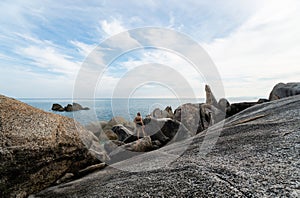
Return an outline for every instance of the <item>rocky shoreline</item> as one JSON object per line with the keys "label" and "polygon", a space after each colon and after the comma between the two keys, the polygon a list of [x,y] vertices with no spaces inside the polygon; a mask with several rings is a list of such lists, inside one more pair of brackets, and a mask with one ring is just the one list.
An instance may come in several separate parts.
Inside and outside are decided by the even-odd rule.
{"label": "rocky shoreline", "polygon": [[[31,197],[93,197],[138,196],[142,197],[173,196],[227,196],[249,197],[256,196],[286,196],[297,197],[300,193],[299,159],[300,124],[300,95],[300,83],[292,83],[284,84],[280,83],[274,87],[268,99],[264,99],[251,103],[239,103],[231,104],[225,99],[216,100],[209,86],[205,86],[206,94],[206,102],[197,104],[184,104],[173,111],[169,106],[165,110],[155,109],[150,117],[144,119],[146,136],[138,140],[135,133],[135,124],[117,116],[109,121],[99,121],[83,127],[72,119],[42,111],[10,98],[0,96],[0,120],[1,140],[0,185],[1,197],[27,197],[32,193]],[[210,152],[204,157],[199,154],[199,148],[209,132],[219,137]],[[145,170],[137,172],[137,165],[145,165]],[[171,156],[176,156],[170,165],[166,160]],[[126,167],[130,170],[123,171],[117,167]],[[149,170],[157,165],[161,168]]]}

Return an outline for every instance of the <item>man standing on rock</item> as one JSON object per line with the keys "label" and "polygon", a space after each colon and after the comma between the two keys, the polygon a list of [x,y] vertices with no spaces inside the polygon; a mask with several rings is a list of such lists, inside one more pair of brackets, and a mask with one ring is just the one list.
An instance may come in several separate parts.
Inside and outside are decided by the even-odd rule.
{"label": "man standing on rock", "polygon": [[146,134],[144,130],[144,125],[142,117],[140,113],[141,112],[138,112],[136,118],[135,116],[134,122],[136,125],[137,135],[137,139],[139,139],[139,135],[141,130],[142,130],[143,136],[144,138],[146,135]]}

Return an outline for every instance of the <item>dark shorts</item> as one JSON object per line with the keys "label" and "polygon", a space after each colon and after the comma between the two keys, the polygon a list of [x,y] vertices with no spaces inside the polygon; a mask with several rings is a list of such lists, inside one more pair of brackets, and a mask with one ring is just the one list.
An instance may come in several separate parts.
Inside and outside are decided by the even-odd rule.
{"label": "dark shorts", "polygon": [[136,123],[137,128],[138,127],[142,127],[143,126],[142,123]]}

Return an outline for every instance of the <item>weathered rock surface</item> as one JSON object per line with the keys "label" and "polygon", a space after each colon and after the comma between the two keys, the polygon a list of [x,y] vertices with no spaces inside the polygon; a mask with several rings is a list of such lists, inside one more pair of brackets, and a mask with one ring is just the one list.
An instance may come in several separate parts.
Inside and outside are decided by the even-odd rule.
{"label": "weathered rock surface", "polygon": [[213,106],[217,108],[219,108],[218,102],[217,101],[211,90],[210,86],[209,85],[205,85],[206,98],[206,102],[205,103]]}
{"label": "weathered rock surface", "polygon": [[124,160],[125,160],[134,156],[140,155],[139,151],[140,152],[145,152],[153,150],[153,147],[151,139],[149,136],[147,136],[133,142],[122,145],[116,148],[109,153],[110,160],[105,163],[111,164]]}
{"label": "weathered rock surface", "polygon": [[227,108],[231,107],[230,106],[230,104],[228,100],[224,98],[221,98],[218,103],[219,109],[224,112],[226,112]]}
{"label": "weathered rock surface", "polygon": [[174,118],[174,114],[172,110],[171,106],[168,106],[164,109],[166,110],[162,110],[158,108],[154,109],[150,116],[157,119],[162,118],[169,118],[173,119]]}
{"label": "weathered rock surface", "polygon": [[[155,145],[159,145],[162,146],[169,142],[169,141],[173,142],[180,141],[193,136],[195,134],[191,132],[184,126],[184,125],[177,121],[169,118],[162,118],[158,119],[152,118],[145,118],[143,122],[144,122],[145,126],[144,130],[146,135],[151,137],[151,141],[158,141],[159,143],[156,142]],[[137,136],[135,132],[133,134],[129,136],[124,140],[122,141],[125,143],[129,143],[133,142],[137,140]],[[140,138],[142,138],[143,134],[140,134]]]}
{"label": "weathered rock surface", "polygon": [[159,119],[147,118],[147,121],[145,121],[145,133],[150,136],[152,141],[156,141],[157,139],[160,143],[164,144],[170,141],[174,142],[179,141],[181,141],[190,137],[194,136],[195,134],[190,131],[181,123],[175,120],[173,120],[169,118]]}
{"label": "weathered rock surface", "polygon": [[32,193],[37,192],[52,184],[67,172],[76,174],[81,169],[95,163],[100,163],[97,158],[105,160],[106,155],[100,152],[100,146],[96,137],[90,132],[79,125],[75,125],[74,120],[66,117],[45,112],[13,99],[0,95],[0,190],[0,197],[25,197]]}
{"label": "weathered rock surface", "polygon": [[122,125],[120,124],[115,125],[114,128],[113,126],[111,130],[117,135],[119,141],[123,141],[130,136],[134,134],[134,133],[135,132],[131,131]]}
{"label": "weathered rock surface", "polygon": [[291,96],[298,95],[300,94],[300,82],[296,82],[294,83],[289,83],[285,84],[283,83],[279,83],[276,85],[274,87],[269,96],[269,99],[270,101],[279,99]]}
{"label": "weathered rock surface", "polygon": [[219,109],[212,105],[208,104],[199,103],[195,104],[188,103],[178,107],[175,111],[174,115],[174,119],[182,123],[191,133],[196,134],[206,129],[210,126],[224,119],[225,117],[225,113]]}
{"label": "weathered rock surface", "polygon": [[[118,140],[119,139],[118,135],[111,130],[108,130],[104,131],[104,133],[107,139],[108,138],[110,140]],[[104,139],[106,138],[101,138]]]}
{"label": "weathered rock surface", "polygon": [[124,118],[119,116],[115,116],[117,117],[113,117],[109,122],[108,120],[107,126],[106,124],[103,128],[103,130],[110,129],[111,129],[116,125],[122,125],[128,129],[128,130],[133,131],[135,130],[135,124],[133,122],[129,121],[128,121]]}
{"label": "weathered rock surface", "polygon": [[[223,127],[221,122],[200,133],[193,138],[183,141],[168,145],[160,149],[137,156],[115,164],[114,168],[108,167],[101,171],[89,175],[79,180],[49,188],[35,195],[35,197],[58,197],[181,197],[300,197],[300,167],[299,160],[300,138],[300,95],[253,106],[227,119]],[[127,171],[118,170],[117,167],[123,168],[127,167]],[[180,150],[185,148],[184,153],[179,156]],[[203,153],[207,148],[208,152],[205,156]],[[158,166],[157,170],[150,169]],[[177,154],[179,158],[174,159]]]}

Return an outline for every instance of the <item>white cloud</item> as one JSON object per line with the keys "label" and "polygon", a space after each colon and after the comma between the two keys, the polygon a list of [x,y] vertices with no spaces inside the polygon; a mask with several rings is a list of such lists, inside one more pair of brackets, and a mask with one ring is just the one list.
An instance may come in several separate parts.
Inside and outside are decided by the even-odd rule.
{"label": "white cloud", "polygon": [[29,46],[19,50],[18,53],[32,60],[34,65],[41,68],[47,69],[48,71],[61,73],[67,75],[72,75],[76,74],[76,73],[79,68],[79,63],[72,61],[72,57],[66,55],[59,52],[54,48],[45,46],[46,47],[36,46]]}
{"label": "white cloud", "polygon": [[[181,50],[192,56],[200,56],[198,51],[190,45],[178,43],[176,35],[162,35],[149,32],[138,35],[132,35],[125,33],[118,37],[113,36],[130,28],[149,26],[167,27],[179,30],[196,39],[207,42],[216,37],[220,38],[204,45],[218,67],[224,81],[227,96],[250,95],[266,95],[275,83],[282,81],[299,81],[300,22],[299,1],[295,0],[279,1],[248,1],[230,0],[225,2],[205,1],[191,1],[182,3],[178,2],[168,5],[170,3],[153,1],[129,3],[125,2],[97,2],[83,3],[77,2],[71,6],[66,2],[53,3],[36,1],[23,3],[17,2],[11,3],[7,1],[0,2],[0,19],[1,27],[0,31],[1,49],[1,69],[14,64],[24,72],[24,77],[19,73],[21,84],[34,84],[25,75],[35,78],[39,81],[43,77],[49,79],[53,78],[53,71],[62,74],[55,78],[62,78],[61,83],[70,83],[80,67],[82,56],[86,57],[96,46],[90,43],[109,38],[114,38],[109,41],[106,49],[99,49],[89,60],[92,65],[106,64],[112,56],[126,50],[140,47],[145,43],[154,46],[164,46]],[[146,51],[141,53],[139,59],[129,59],[122,62],[122,67],[128,70],[132,70],[142,64],[155,62],[167,65],[181,72],[198,93],[198,98],[203,96],[202,76],[195,75],[196,71],[181,57],[171,52],[163,53],[159,51],[153,52]],[[107,74],[104,78],[108,86],[104,88],[108,93],[110,88],[119,80]],[[111,55],[103,54],[112,49]],[[35,72],[36,76],[26,72]],[[49,83],[58,84],[50,80]],[[169,9],[165,9],[167,5]]]}
{"label": "white cloud", "polygon": [[70,43],[74,45],[76,47],[80,54],[84,56],[85,58],[88,55],[95,49],[96,45],[97,44],[89,44],[91,45],[78,41],[70,41]]}
{"label": "white cloud", "polygon": [[[136,81],[138,77],[140,83],[141,82],[145,83],[151,81],[150,75],[152,79],[156,79],[156,89],[155,93],[151,93],[152,88],[148,90],[147,86],[143,87],[145,95],[141,95],[138,97],[148,97],[150,93],[157,96],[165,96],[165,88],[161,85],[157,85],[160,83],[166,83],[170,86],[176,87],[176,90],[181,90],[181,96],[186,88],[191,88],[193,91],[193,93],[186,91],[186,95],[183,97],[204,97],[203,89],[203,85],[205,80],[202,76],[191,64],[181,57],[176,54],[169,51],[162,50],[156,49],[146,49],[142,50],[134,51],[125,55],[125,57],[120,57],[121,61],[114,62],[110,67],[110,69],[104,76],[115,76],[116,69],[118,74],[117,81],[115,78],[114,84],[106,85],[109,81],[101,81],[104,87],[109,87],[112,89],[117,86],[117,82],[121,80],[124,82],[124,78],[131,82],[132,80]],[[183,78],[189,85],[177,83]],[[179,76],[176,73],[180,74],[181,77],[177,79],[173,79],[172,74]],[[146,89],[150,92],[147,95],[145,89]],[[149,64],[154,64],[153,66],[149,68]],[[128,87],[129,90],[133,87]],[[130,77],[127,75],[131,73]],[[140,67],[145,69],[139,69]]]}
{"label": "white cloud", "polygon": [[101,19],[100,23],[101,28],[104,32],[105,33],[109,36],[111,36],[117,34],[126,30],[123,26],[120,20],[114,19],[110,20],[112,21],[102,20]]}
{"label": "white cloud", "polygon": [[299,11],[300,7],[298,0],[289,0],[287,1],[264,1],[256,13],[238,29],[229,36],[222,39],[217,39],[213,42],[208,44],[204,44],[205,49],[208,51],[219,70],[222,76],[227,95],[232,96],[252,96],[254,95],[267,97],[270,90],[277,82],[299,81],[300,69],[300,59],[299,55],[300,47],[300,15]]}

